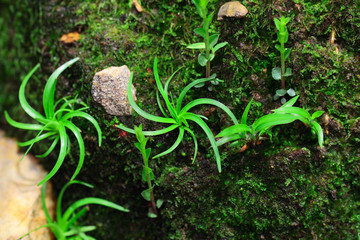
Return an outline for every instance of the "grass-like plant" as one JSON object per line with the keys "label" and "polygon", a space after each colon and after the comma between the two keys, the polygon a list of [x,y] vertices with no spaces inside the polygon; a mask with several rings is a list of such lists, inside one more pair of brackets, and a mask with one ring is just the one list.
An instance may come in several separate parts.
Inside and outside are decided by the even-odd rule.
{"label": "grass-like plant", "polygon": [[297,95],[279,108],[274,110],[274,113],[263,116],[258,119],[251,125],[247,125],[247,117],[253,100],[250,101],[243,112],[241,120],[241,124],[234,125],[227,128],[220,132],[216,137],[222,137],[217,142],[218,147],[228,142],[234,141],[229,145],[230,147],[245,143],[242,147],[240,151],[241,152],[260,143],[264,138],[261,136],[266,133],[272,138],[271,132],[269,131],[271,128],[279,125],[288,124],[297,120],[301,121],[312,129],[317,134],[320,147],[323,147],[323,132],[321,127],[315,120],[316,118],[321,116],[324,112],[319,110],[311,115],[306,110],[297,107],[293,107],[293,104],[297,101],[298,97]]}
{"label": "grass-like plant", "polygon": [[[202,19],[202,27],[194,30],[195,33],[199,35],[203,38],[203,42],[195,43],[186,47],[192,49],[198,49],[202,51],[198,56],[198,61],[201,66],[206,66],[206,78],[210,78],[210,63],[215,56],[215,52],[227,44],[226,42],[217,43],[219,38],[219,34],[214,34],[210,35],[209,29],[214,13],[208,14],[207,6],[210,0],[192,0],[197,9],[199,14]],[[200,84],[196,87],[200,87],[204,85],[204,83]],[[216,83],[218,82],[214,80],[210,82],[217,84]]]}
{"label": "grass-like plant", "polygon": [[[304,109],[297,107],[293,107],[292,105],[294,104],[288,104],[290,105],[285,105],[285,107],[283,107],[273,110],[275,115],[276,114],[284,114],[296,117],[296,120],[298,120],[302,122],[311,129],[312,133],[316,134],[318,139],[319,146],[322,148],[323,146],[323,131],[319,123],[317,123],[315,119],[321,116],[324,112],[325,111],[317,111],[310,115],[310,113]],[[298,99],[298,96],[292,99],[296,100],[294,102]]]}
{"label": "grass-like plant", "polygon": [[[207,119],[205,116],[199,115],[189,112],[189,110],[196,106],[204,104],[213,105],[222,109],[227,113],[235,124],[239,124],[236,118],[229,108],[217,100],[206,98],[202,98],[194,100],[182,107],[183,100],[187,92],[193,87],[198,84],[213,80],[213,77],[195,80],[184,88],[177,99],[174,99],[171,93],[169,94],[168,90],[170,81],[177,71],[173,73],[163,86],[158,75],[157,60],[155,57],[153,69],[155,80],[159,91],[165,103],[168,113],[165,112],[160,100],[159,95],[157,95],[157,99],[159,107],[164,117],[156,116],[143,111],[135,102],[131,94],[132,74],[131,74],[127,91],[129,103],[136,112],[143,117],[152,121],[169,124],[172,124],[168,127],[160,130],[152,131],[143,131],[145,136],[152,136],[161,135],[172,131],[178,128],[179,132],[178,137],[174,144],[167,150],[153,157],[153,159],[163,156],[173,151],[179,145],[183,138],[185,132],[188,132],[192,136],[195,147],[193,162],[195,161],[198,149],[197,139],[194,133],[190,128],[189,121],[194,122],[202,128],[209,140],[214,151],[218,169],[221,173],[221,165],[220,156],[215,139],[210,129],[204,121],[203,119]],[[133,134],[136,134],[135,130],[124,126],[121,124],[116,127]]]}
{"label": "grass-like plant", "polygon": [[46,152],[36,156],[41,158],[48,156],[55,148],[59,141],[60,143],[60,149],[56,164],[50,172],[38,185],[40,185],[49,180],[58,170],[62,164],[66,155],[69,153],[71,144],[67,129],[74,134],[79,146],[79,161],[71,180],[75,179],[83,165],[85,154],[84,142],[79,129],[77,127],[71,120],[75,117],[80,117],[86,119],[92,123],[97,130],[98,136],[99,146],[101,145],[102,133],[97,121],[90,115],[84,112],[87,108],[86,104],[81,102],[82,108],[75,109],[74,105],[78,102],[77,98],[71,99],[67,97],[61,99],[56,102],[54,100],[55,90],[58,76],[68,67],[80,59],[76,58],[67,62],[54,71],[47,81],[43,94],[43,101],[44,115],[43,115],[30,106],[25,97],[25,89],[28,82],[33,73],[39,68],[39,64],[34,67],[25,78],[22,83],[19,90],[19,102],[24,111],[32,118],[38,122],[37,124],[21,123],[13,120],[5,110],[5,117],[9,124],[20,129],[34,131],[38,131],[38,134],[32,139],[28,141],[19,143],[19,146],[29,146],[24,155],[25,156],[34,144],[42,140],[47,139],[52,140],[52,143]]}
{"label": "grass-like plant", "polygon": [[56,218],[54,221],[51,217],[47,208],[45,199],[46,191],[46,183],[42,185],[41,194],[41,198],[43,210],[44,211],[47,223],[27,233],[18,239],[21,239],[27,236],[33,232],[46,227],[50,228],[57,240],[69,240],[73,239],[94,240],[96,239],[85,234],[96,229],[96,226],[83,226],[79,225],[78,221],[89,209],[86,205],[93,204],[100,205],[118,210],[124,212],[129,212],[129,210],[119,205],[109,201],[100,198],[90,197],[85,198],[78,200],[72,204],[62,213],[62,198],[65,191],[70,185],[75,184],[79,184],[93,189],[93,186],[87,183],[80,181],[75,180],[67,183],[61,190],[58,197],[56,209]]}
{"label": "grass-like plant", "polygon": [[290,20],[290,18],[281,16],[279,19],[274,18],[275,25],[278,31],[277,38],[280,44],[276,44],[275,47],[280,53],[281,63],[281,68],[276,67],[272,69],[272,76],[274,80],[281,80],[281,89],[276,90],[276,94],[274,96],[274,100],[278,100],[281,96],[281,102],[285,104],[286,100],[283,96],[287,94],[291,97],[296,95],[295,91],[291,87],[286,91],[285,81],[285,77],[292,76],[291,68],[286,68],[285,65],[286,60],[289,58],[290,53],[290,49],[285,47],[285,43],[289,42],[288,41],[289,35],[286,25]]}
{"label": "grass-like plant", "polygon": [[148,216],[152,218],[156,218],[158,216],[158,212],[157,209],[161,207],[163,203],[163,199],[158,199],[155,203],[154,191],[154,187],[151,182],[155,180],[155,176],[152,170],[149,166],[149,162],[151,150],[151,148],[146,148],[146,144],[149,138],[146,138],[142,130],[142,125],[138,126],[140,127],[135,126],[135,131],[138,142],[134,144],[138,148],[142,155],[144,164],[142,174],[142,180],[148,184],[148,189],[144,190],[141,194],[145,200],[150,201],[152,206],[150,209],[149,207]]}

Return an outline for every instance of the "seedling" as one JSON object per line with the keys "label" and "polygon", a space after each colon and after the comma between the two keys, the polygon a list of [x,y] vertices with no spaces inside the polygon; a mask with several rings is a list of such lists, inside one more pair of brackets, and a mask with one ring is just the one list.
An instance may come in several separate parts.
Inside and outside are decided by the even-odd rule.
{"label": "seedling", "polygon": [[[195,80],[184,88],[177,99],[174,98],[172,94],[168,92],[169,83],[177,71],[171,75],[163,87],[158,74],[157,64],[157,60],[155,57],[153,71],[157,87],[164,101],[168,111],[167,114],[162,106],[158,93],[157,95],[157,99],[160,110],[164,116],[164,117],[155,116],[144,111],[135,103],[131,93],[131,87],[133,74],[131,73],[127,91],[129,103],[135,111],[143,117],[152,121],[163,123],[172,124],[168,127],[160,130],[152,131],[143,131],[144,136],[154,136],[164,134],[172,131],[178,128],[179,132],[178,137],[174,144],[167,150],[153,157],[153,159],[166,155],[175,150],[182,140],[186,130],[192,137],[195,145],[195,150],[193,158],[193,162],[195,161],[198,149],[197,139],[194,133],[190,128],[188,121],[193,121],[201,127],[207,136],[214,151],[218,169],[221,173],[221,165],[220,156],[215,139],[210,129],[204,121],[203,119],[208,119],[204,116],[189,112],[189,110],[196,106],[204,104],[213,105],[222,109],[227,113],[235,124],[238,124],[237,119],[228,107],[216,100],[207,98],[202,98],[194,100],[182,107],[183,100],[187,92],[193,87],[198,84],[213,80],[213,77]],[[116,126],[132,134],[136,134],[136,131],[127,127],[122,124]]]}
{"label": "seedling", "polygon": [[75,109],[74,105],[78,102],[77,98],[71,99],[68,97],[63,98],[54,103],[55,90],[58,76],[73,63],[79,60],[78,57],[67,62],[58,68],[49,78],[45,86],[43,94],[43,106],[45,115],[41,114],[29,105],[25,97],[25,89],[28,81],[35,71],[39,68],[39,64],[34,67],[25,78],[22,83],[19,90],[19,102],[24,111],[32,118],[38,122],[38,124],[21,123],[13,120],[5,110],[5,117],[9,124],[20,129],[35,131],[39,131],[35,138],[25,142],[18,143],[20,147],[29,146],[22,159],[24,158],[35,143],[48,138],[53,141],[47,151],[37,157],[42,158],[47,157],[54,149],[60,140],[60,150],[56,164],[50,172],[38,185],[38,186],[49,180],[58,171],[64,160],[65,156],[69,153],[71,145],[69,136],[66,130],[69,129],[74,135],[77,140],[79,147],[79,161],[71,180],[75,179],[83,165],[85,154],[84,142],[80,132],[76,125],[72,123],[72,119],[75,117],[85,118],[93,124],[97,131],[98,135],[99,147],[101,144],[102,132],[96,120],[90,115],[84,112],[88,108],[86,104],[82,102],[79,103],[83,106],[81,108]]}
{"label": "seedling", "polygon": [[[63,188],[62,188],[58,197],[57,205],[56,210],[56,218],[54,221],[51,217],[47,208],[45,199],[46,189],[46,183],[42,185],[41,194],[41,198],[43,210],[47,221],[47,223],[27,233],[19,238],[19,240],[29,235],[33,232],[46,227],[50,228],[57,240],[83,239],[84,240],[94,240],[96,239],[85,234],[88,232],[96,229],[96,226],[81,226],[78,222],[79,218],[83,216],[89,209],[86,205],[93,204],[100,205],[118,210],[124,212],[129,212],[129,210],[119,205],[109,201],[99,198],[90,197],[81,199],[75,202],[68,207],[64,213],[62,211],[62,198],[65,191],[70,185],[75,184],[80,184],[89,188],[93,188],[93,186],[87,183],[80,181],[69,181]],[[80,207],[82,210],[77,211]]]}
{"label": "seedling", "polygon": [[[297,107],[293,107],[292,104],[281,107],[281,108],[273,110],[275,115],[276,114],[283,114],[290,115],[296,117],[296,120],[303,122],[306,126],[310,127],[312,132],[317,135],[318,139],[318,142],[321,148],[323,147],[323,131],[319,123],[317,123],[315,119],[321,116],[324,112],[325,111],[317,111],[310,115],[309,112],[304,109]],[[293,99],[297,100],[298,96]]]}
{"label": "seedling", "polygon": [[290,20],[290,18],[288,17],[280,17],[280,19],[274,19],[275,24],[278,31],[277,36],[277,38],[280,44],[276,44],[275,47],[280,53],[281,63],[281,68],[276,67],[272,69],[272,76],[274,80],[281,80],[281,89],[276,90],[276,94],[274,96],[274,100],[278,100],[282,96],[281,101],[283,104],[287,101],[286,100],[283,96],[287,94],[291,97],[295,96],[296,95],[295,91],[291,88],[290,87],[287,91],[285,85],[285,77],[291,76],[292,75],[291,68],[287,68],[285,67],[285,63],[288,58],[290,54],[290,50],[289,48],[285,48],[285,43],[287,43],[289,35],[286,25]]}
{"label": "seedling", "polygon": [[249,102],[244,111],[241,120],[241,124],[234,125],[227,128],[220,132],[216,137],[223,137],[217,141],[217,147],[233,140],[229,147],[236,146],[245,142],[245,145],[241,148],[240,152],[244,151],[248,148],[257,145],[264,139],[262,136],[266,132],[272,139],[272,135],[269,130],[273,127],[284,124],[288,124],[297,120],[300,120],[308,126],[317,134],[320,147],[323,147],[323,132],[321,126],[314,119],[320,117],[324,112],[320,111],[315,112],[312,116],[305,110],[297,107],[293,107],[293,104],[298,100],[298,96],[291,99],[280,108],[273,110],[274,113],[266,115],[258,119],[251,125],[247,125],[247,118],[249,110],[253,100]]}
{"label": "seedling", "polygon": [[[202,19],[202,27],[194,30],[195,33],[199,35],[203,38],[203,42],[195,43],[186,47],[192,49],[198,49],[202,51],[198,56],[198,61],[201,66],[206,66],[206,78],[210,78],[210,62],[214,59],[216,51],[225,46],[228,43],[226,42],[217,43],[219,38],[219,34],[215,34],[209,35],[209,27],[211,23],[214,13],[208,15],[208,11],[207,6],[210,0],[192,0],[197,9],[199,14]],[[213,80],[211,82],[216,85],[219,81]],[[202,87],[205,83],[200,84],[202,85],[195,86],[198,87]]]}
{"label": "seedling", "polygon": [[159,199],[155,202],[154,194],[153,191],[154,187],[152,184],[152,182],[155,178],[154,174],[152,170],[149,166],[149,161],[151,150],[150,148],[146,148],[146,144],[149,138],[146,138],[142,130],[142,125],[138,126],[140,127],[135,126],[135,131],[138,142],[134,144],[138,148],[142,155],[144,163],[142,174],[142,180],[148,184],[148,189],[144,190],[141,194],[145,200],[151,202],[152,208],[149,208],[148,215],[148,216],[152,218],[156,218],[158,215],[157,208],[161,207],[163,203],[163,199]]}

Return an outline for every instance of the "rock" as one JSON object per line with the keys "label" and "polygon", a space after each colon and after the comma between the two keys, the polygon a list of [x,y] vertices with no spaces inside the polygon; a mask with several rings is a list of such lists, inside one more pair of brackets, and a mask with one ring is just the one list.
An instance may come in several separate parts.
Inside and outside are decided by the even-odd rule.
{"label": "rock", "polygon": [[[36,185],[45,177],[46,173],[36,161],[35,158],[28,155],[20,162],[22,154],[18,154],[18,148],[15,139],[4,138],[4,133],[0,131],[0,197],[0,239],[11,240],[16,240],[21,236],[38,227],[47,223],[42,207],[41,200],[41,188]],[[23,238],[23,240],[37,239],[38,240],[48,240],[52,239],[52,234],[48,228],[43,228],[34,232],[29,236]],[[54,217],[54,201],[52,195],[51,185],[47,184],[46,202],[50,215]]]}
{"label": "rock", "polygon": [[[110,67],[103,70],[95,74],[92,84],[92,95],[95,101],[102,105],[107,113],[111,115],[121,116],[126,115],[131,115],[131,107],[128,101],[127,93],[127,89],[129,81],[130,75],[130,71],[126,65],[119,67]],[[136,102],[136,89],[132,84],[132,95]]]}
{"label": "rock", "polygon": [[238,1],[230,1],[232,2],[227,2],[220,7],[217,20],[223,20],[224,17],[233,18],[241,18],[245,16],[248,12],[248,11],[244,5],[243,5]]}
{"label": "rock", "polygon": [[138,2],[137,0],[133,0],[132,3],[133,7],[134,5],[136,9],[139,13],[143,12],[143,8],[141,6]]}

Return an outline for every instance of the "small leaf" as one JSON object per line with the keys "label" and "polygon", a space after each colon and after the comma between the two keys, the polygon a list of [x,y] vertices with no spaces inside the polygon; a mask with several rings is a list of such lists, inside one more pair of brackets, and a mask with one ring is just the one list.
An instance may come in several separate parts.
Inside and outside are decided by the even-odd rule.
{"label": "small leaf", "polygon": [[285,74],[283,76],[285,77],[293,75],[292,74],[291,68],[286,68]]}
{"label": "small leaf", "polygon": [[245,124],[246,126],[247,122],[247,119],[250,108],[253,101],[253,98],[252,98],[247,105],[244,111],[243,112],[241,119],[241,124]]}
{"label": "small leaf", "polygon": [[291,88],[287,90],[287,93],[290,97],[294,97],[296,94],[295,90]]}
{"label": "small leaf", "polygon": [[258,132],[262,132],[267,130],[275,126],[286,124],[288,124],[298,119],[297,116],[295,116],[291,114],[279,114],[273,113],[275,114],[271,114],[265,115],[261,117],[254,122],[252,126],[253,131]]}
{"label": "small leaf", "polygon": [[272,76],[274,80],[280,80],[281,78],[281,69],[279,68],[273,68],[272,71]]}
{"label": "small leaf", "polygon": [[289,57],[290,53],[291,52],[289,48],[286,48],[284,52],[284,58],[285,60]]}
{"label": "small leaf", "polygon": [[200,7],[202,8],[206,8],[209,1],[210,0],[200,0],[199,3]]}
{"label": "small leaf", "polygon": [[276,27],[280,32],[281,29],[281,24],[279,20],[275,18],[274,17],[274,22]]}
{"label": "small leaf", "polygon": [[206,66],[208,60],[207,59],[205,53],[200,53],[198,56],[198,61],[201,66]]}
{"label": "small leaf", "polygon": [[203,28],[206,29],[208,29],[213,17],[214,13],[213,13],[209,15],[208,15],[203,24]]}
{"label": "small leaf", "polygon": [[163,206],[164,200],[160,199],[159,199],[156,201],[156,206],[157,208],[161,208],[162,204]]}
{"label": "small leaf", "polygon": [[147,148],[145,151],[145,155],[146,159],[149,159],[151,151],[151,148]]}
{"label": "small leaf", "polygon": [[195,33],[203,37],[204,39],[206,35],[205,29],[202,28],[198,28],[194,30]]}
{"label": "small leaf", "polygon": [[319,117],[325,112],[323,111],[317,111],[313,113],[311,117],[311,119],[314,119]]}
{"label": "small leaf", "polygon": [[229,43],[227,42],[222,42],[220,43],[219,43],[216,45],[215,46],[212,50],[213,54],[214,53],[221,48],[227,45]]}
{"label": "small leaf", "polygon": [[149,218],[157,218],[157,215],[150,210],[149,211],[147,215]]}
{"label": "small leaf", "polygon": [[147,189],[143,191],[142,190],[141,194],[144,199],[148,201],[151,201],[151,189]]}
{"label": "small leaf", "polygon": [[284,25],[285,25],[290,21],[290,17],[282,17],[282,20],[281,20]]}
{"label": "small leaf", "polygon": [[209,39],[209,43],[210,49],[214,47],[218,41],[219,37],[219,34],[214,34],[210,36]]}
{"label": "small leaf", "polygon": [[278,44],[276,44],[275,47],[279,52],[282,52],[281,46]]}
{"label": "small leaf", "polygon": [[195,43],[187,46],[187,48],[192,49],[205,49],[205,43],[203,42],[198,42],[200,43]]}
{"label": "small leaf", "polygon": [[216,80],[214,80],[209,82],[213,85],[219,85],[220,82]]}
{"label": "small leaf", "polygon": [[286,103],[286,99],[284,98],[285,97],[281,98],[281,103],[284,104]]}
{"label": "small leaf", "polygon": [[215,136],[217,137],[221,137],[230,136],[234,134],[244,133],[247,132],[251,132],[251,131],[250,127],[245,124],[235,124],[237,125],[233,125],[225,129]]}
{"label": "small leaf", "polygon": [[275,100],[273,101],[277,101],[280,97],[279,95],[275,94],[273,98]]}
{"label": "small leaf", "polygon": [[289,34],[287,30],[284,32],[284,43],[287,43],[288,42]]}
{"label": "small leaf", "polygon": [[142,150],[141,143],[138,142],[133,145],[135,145],[138,150],[139,148],[140,153]]}
{"label": "small leaf", "polygon": [[281,107],[277,109],[271,110],[275,112],[275,113],[284,114],[290,114],[297,117],[297,119],[308,125],[310,124],[308,123],[311,118],[310,114],[304,109],[297,107],[293,107],[287,106],[285,107]]}
{"label": "small leaf", "polygon": [[280,96],[284,96],[287,92],[286,90],[282,89],[278,89],[277,91],[276,89],[276,94]]}
{"label": "small leaf", "polygon": [[202,8],[200,7],[199,0],[192,0],[192,1],[196,7],[199,14],[202,19],[203,17]]}
{"label": "small leaf", "polygon": [[321,127],[318,123],[314,121],[314,122],[311,123],[311,127],[316,133],[318,137],[318,142],[321,148],[323,147],[323,131]]}
{"label": "small leaf", "polygon": [[210,53],[209,57],[209,61],[212,61],[215,56],[215,54],[211,53]]}
{"label": "small leaf", "polygon": [[281,107],[281,108],[286,107],[292,107],[295,103],[299,97],[300,96],[296,96],[296,97],[291,98],[287,103],[282,106]]}
{"label": "small leaf", "polygon": [[148,173],[150,178],[151,182],[155,178],[153,172],[151,168],[147,167],[144,166],[142,172],[142,180],[145,182],[147,182],[148,178]]}

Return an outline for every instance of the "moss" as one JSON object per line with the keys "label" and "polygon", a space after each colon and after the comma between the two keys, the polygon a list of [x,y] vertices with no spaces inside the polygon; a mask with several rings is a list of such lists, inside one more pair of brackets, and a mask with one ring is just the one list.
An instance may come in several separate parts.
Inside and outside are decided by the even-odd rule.
{"label": "moss", "polygon": [[[134,73],[134,82],[138,89],[138,103],[148,112],[158,114],[152,69],[154,55],[158,57],[161,78],[166,78],[179,67],[185,66],[172,83],[172,91],[175,95],[193,79],[203,76],[205,70],[196,63],[197,52],[186,49],[186,45],[200,40],[192,31],[199,26],[197,13],[189,1],[177,0],[142,1],[145,11],[141,14],[130,8],[126,1],[73,1],[69,0],[22,6],[18,1],[6,5],[18,15],[3,14],[0,20],[0,26],[10,31],[16,29],[17,39],[25,39],[30,34],[31,41],[13,41],[6,35],[0,38],[0,46],[12,45],[2,49],[0,56],[11,56],[14,61],[3,63],[6,81],[0,82],[8,91],[0,95],[8,102],[1,102],[7,108],[15,103],[19,81],[13,86],[8,79],[24,75],[41,52],[42,72],[32,79],[27,94],[32,104],[40,108],[43,85],[50,73],[59,65],[72,57],[80,56],[81,61],[62,75],[56,93],[57,97],[76,94],[91,106],[90,112],[99,122],[104,133],[103,147],[97,147],[95,130],[85,121],[77,120],[76,124],[83,130],[86,148],[86,162],[78,178],[95,185],[95,191],[78,189],[64,199],[66,204],[85,196],[101,197],[129,207],[132,212],[125,214],[102,208],[92,207],[86,220],[98,226],[97,232],[91,235],[100,239],[350,239],[356,239],[360,227],[359,198],[360,181],[359,176],[359,95],[358,32],[359,24],[358,2],[330,0],[319,2],[301,0],[287,1],[265,1],[251,0],[244,3],[249,10],[248,16],[241,20],[214,21],[212,31],[221,33],[221,41],[228,41],[229,45],[219,52],[212,63],[212,70],[225,82],[209,91],[205,88],[190,91],[185,101],[204,96],[214,98],[231,107],[238,118],[252,96],[255,101],[249,115],[251,122],[281,104],[271,99],[280,84],[270,77],[271,68],[281,64],[275,48],[276,35],[273,18],[285,15],[293,19],[289,24],[290,37],[287,45],[292,50],[288,64],[294,75],[287,80],[287,86],[294,88],[300,97],[298,105],[312,111],[325,110],[330,118],[321,122],[325,130],[325,150],[320,150],[316,145],[316,139],[307,127],[299,122],[273,129],[273,141],[264,141],[258,146],[243,153],[222,147],[223,173],[218,174],[209,143],[201,129],[195,128],[200,142],[198,160],[191,166],[194,145],[187,135],[177,151],[150,163],[156,177],[155,197],[165,199],[159,219],[147,219],[148,206],[139,193],[147,186],[141,181],[142,162],[133,144],[135,136],[129,134],[123,137],[113,125],[121,122],[129,126],[143,124],[146,129],[158,129],[164,126],[146,121],[135,114],[131,117],[109,117],[100,106],[94,103],[90,95],[92,76],[98,71],[110,66],[128,65]],[[55,190],[59,190],[72,174],[78,157],[75,147],[54,179]],[[195,111],[208,114],[209,124],[214,132],[218,132],[230,123],[221,111],[203,107]],[[178,137],[175,132],[166,135],[151,138],[149,146],[154,154],[161,152]],[[83,36],[79,42],[68,45],[59,42],[60,35],[76,30]],[[50,158],[41,161],[47,169],[51,169],[56,152]],[[336,32],[335,45],[330,46],[328,40],[332,29]],[[34,148],[34,152],[43,151],[49,145],[45,143]],[[217,10],[223,1],[212,1],[212,10]],[[22,113],[18,107],[8,109],[14,115]],[[40,9],[39,14],[33,14],[29,9]],[[31,134],[24,136],[18,133],[19,138],[29,138]],[[22,29],[18,26],[27,23]],[[6,25],[12,19],[12,25]]]}

